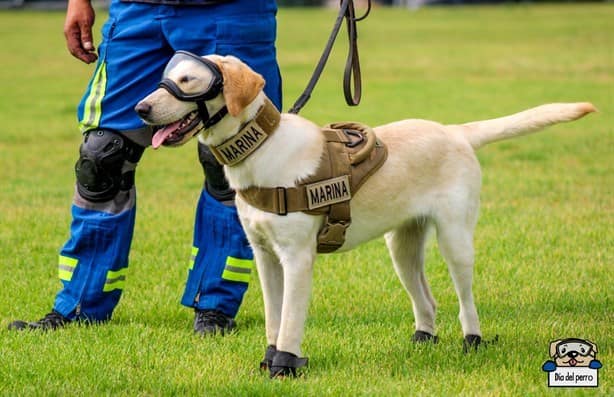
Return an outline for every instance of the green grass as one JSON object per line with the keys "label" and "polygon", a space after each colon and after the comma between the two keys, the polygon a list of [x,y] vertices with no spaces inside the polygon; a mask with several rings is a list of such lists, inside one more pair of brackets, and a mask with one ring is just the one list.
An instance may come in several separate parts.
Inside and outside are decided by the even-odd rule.
{"label": "green grass", "polygon": [[[198,339],[191,332],[192,313],[179,305],[190,249],[194,207],[202,181],[195,146],[146,153],[138,170],[139,212],[126,291],[111,323],[102,326],[72,327],[57,333],[8,333],[5,326],[15,318],[35,319],[47,312],[60,285],[56,273],[57,250],[67,238],[74,163],[79,142],[74,109],[93,69],[68,56],[63,40],[61,13],[0,12],[0,132],[0,327],[0,395],[196,395],[219,396],[278,395],[491,395],[614,394],[611,377],[614,364],[613,240],[614,67],[612,25],[614,5],[574,5],[426,8],[415,12],[378,8],[358,27],[364,82],[364,100],[358,108],[346,108],[340,93],[345,44],[338,42],[330,62],[303,115],[319,123],[354,119],[375,125],[407,117],[459,122],[507,114],[546,102],[591,100],[602,111],[575,123],[556,126],[540,134],[483,148],[478,155],[483,167],[482,209],[475,240],[477,255],[474,290],[486,339],[499,335],[500,342],[475,354],[462,355],[457,299],[445,265],[434,242],[428,246],[427,273],[439,305],[439,345],[415,346],[409,340],[414,328],[410,302],[396,279],[381,238],[347,254],[320,257],[316,265],[314,291],[303,348],[312,363],[304,378],[292,381],[271,381],[256,369],[265,347],[261,291],[255,277],[237,319],[239,332],[223,339]],[[285,106],[289,107],[305,85],[335,18],[333,11],[293,9],[279,11],[279,58],[284,78]],[[600,372],[600,387],[595,390],[547,390],[546,374],[540,370],[551,340],[574,335],[596,341],[604,368]]]}

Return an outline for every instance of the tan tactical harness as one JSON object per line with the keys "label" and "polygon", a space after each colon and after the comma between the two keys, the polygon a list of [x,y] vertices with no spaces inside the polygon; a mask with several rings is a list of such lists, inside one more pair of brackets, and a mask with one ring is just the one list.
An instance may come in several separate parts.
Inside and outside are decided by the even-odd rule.
{"label": "tan tactical harness", "polygon": [[[350,199],[370,176],[382,166],[387,157],[387,148],[375,135],[374,131],[369,127],[360,123],[346,122],[326,125],[321,129],[325,142],[321,163],[315,174],[300,182],[297,186],[290,188],[271,188],[251,187],[237,192],[248,204],[263,211],[283,215],[292,212],[302,212],[315,215],[325,215],[325,221],[318,235],[317,251],[321,253],[333,252],[342,246],[345,240],[345,233],[351,222]],[[271,102],[267,100],[254,119],[241,128],[238,133],[221,144],[209,147],[220,163],[232,166],[244,160],[265,141],[276,129],[280,119],[280,114]]]}

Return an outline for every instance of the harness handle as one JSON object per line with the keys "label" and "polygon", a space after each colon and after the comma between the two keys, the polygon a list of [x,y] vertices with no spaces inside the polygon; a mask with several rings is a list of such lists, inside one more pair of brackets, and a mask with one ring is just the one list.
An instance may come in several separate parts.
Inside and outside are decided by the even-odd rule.
{"label": "harness handle", "polygon": [[289,113],[297,114],[308,101],[323,71],[344,18],[346,19],[347,25],[349,45],[348,54],[344,74],[343,86],[346,103],[350,106],[355,106],[360,103],[361,95],[361,76],[359,59],[357,41],[357,33],[356,22],[363,20],[369,15],[371,8],[371,0],[368,0],[368,7],[363,16],[356,19],[353,0],[341,0],[340,10],[330,36],[319,61],[306,88],[289,111]]}

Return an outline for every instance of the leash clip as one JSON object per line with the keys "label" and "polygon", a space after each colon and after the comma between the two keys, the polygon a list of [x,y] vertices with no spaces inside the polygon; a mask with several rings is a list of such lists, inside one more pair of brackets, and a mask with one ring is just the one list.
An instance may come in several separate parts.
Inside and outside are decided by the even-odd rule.
{"label": "leash clip", "polygon": [[[349,143],[348,141],[345,145],[350,148],[353,148],[363,143],[365,139],[364,135],[359,132],[359,131],[347,129],[343,129],[343,133],[350,138]],[[353,140],[352,137],[356,138],[358,139]]]}

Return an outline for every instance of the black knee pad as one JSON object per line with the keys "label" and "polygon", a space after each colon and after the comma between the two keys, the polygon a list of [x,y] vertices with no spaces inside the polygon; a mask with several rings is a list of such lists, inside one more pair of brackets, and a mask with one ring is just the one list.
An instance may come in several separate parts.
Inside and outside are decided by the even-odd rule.
{"label": "black knee pad", "polygon": [[113,199],[119,191],[125,191],[131,189],[134,184],[134,167],[124,167],[127,161],[135,165],[139,160],[144,150],[142,146],[138,145],[114,131],[101,129],[95,129],[84,132],[84,140],[80,148],[80,157],[75,166],[78,193],[83,197],[93,202],[101,202]]}
{"label": "black knee pad", "polygon": [[216,159],[207,146],[198,141],[198,148],[199,160],[202,165],[206,177],[205,182],[205,187],[210,195],[218,201],[225,201],[234,199],[235,193],[230,187],[224,175],[223,167]]}

